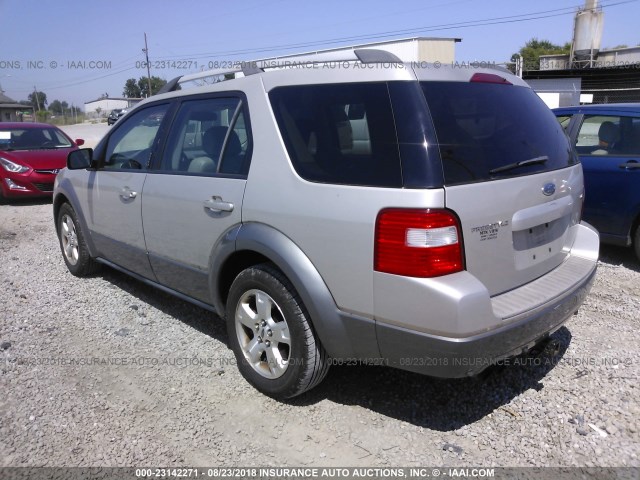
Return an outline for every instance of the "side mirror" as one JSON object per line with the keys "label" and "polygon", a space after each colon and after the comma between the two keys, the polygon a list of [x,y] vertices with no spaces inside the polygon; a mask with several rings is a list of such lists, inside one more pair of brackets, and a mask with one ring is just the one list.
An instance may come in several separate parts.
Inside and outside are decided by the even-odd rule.
{"label": "side mirror", "polygon": [[84,148],[73,151],[68,154],[67,161],[67,167],[69,170],[82,169],[87,169],[92,167],[92,159],[93,149],[89,148]]}
{"label": "side mirror", "polygon": [[84,139],[77,139],[76,138],[75,143],[77,146],[81,146],[85,144],[85,143]]}

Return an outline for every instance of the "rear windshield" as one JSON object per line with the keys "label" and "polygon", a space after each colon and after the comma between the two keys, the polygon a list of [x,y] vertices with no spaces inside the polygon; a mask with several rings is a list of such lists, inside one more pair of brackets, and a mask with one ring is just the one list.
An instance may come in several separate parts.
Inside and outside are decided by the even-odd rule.
{"label": "rear windshield", "polygon": [[453,82],[421,82],[422,88],[432,116],[443,165],[445,184],[450,185],[475,182],[536,173],[563,168],[577,163],[577,158],[564,131],[548,108],[531,89],[510,85],[483,83]]}

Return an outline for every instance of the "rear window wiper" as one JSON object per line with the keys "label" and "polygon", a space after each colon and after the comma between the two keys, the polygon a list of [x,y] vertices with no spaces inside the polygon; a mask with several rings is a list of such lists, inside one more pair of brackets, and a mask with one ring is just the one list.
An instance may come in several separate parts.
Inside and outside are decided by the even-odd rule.
{"label": "rear window wiper", "polygon": [[490,174],[498,173],[506,171],[515,169],[520,167],[538,164],[545,164],[548,160],[548,156],[541,156],[521,161],[495,168],[489,171]]}

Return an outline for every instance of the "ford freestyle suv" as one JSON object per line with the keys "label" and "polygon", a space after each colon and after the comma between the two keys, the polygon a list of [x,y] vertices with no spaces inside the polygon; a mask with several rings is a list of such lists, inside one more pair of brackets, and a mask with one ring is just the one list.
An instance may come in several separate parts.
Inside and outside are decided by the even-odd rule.
{"label": "ford freestyle suv", "polygon": [[[583,174],[574,149],[553,114],[521,79],[498,69],[464,69],[405,64],[386,51],[363,50],[349,61],[329,62],[319,59],[289,68],[266,68],[264,64],[247,64],[234,73],[215,71],[190,75],[168,82],[165,92],[145,100],[114,126],[93,151],[85,148],[69,155],[67,168],[56,179],[53,210],[64,261],[72,274],[82,277],[103,263],[226,318],[230,344],[242,375],[261,392],[276,398],[294,397],[319,384],[331,364],[346,362],[377,363],[440,377],[462,377],[477,374],[497,360],[524,353],[547,338],[575,313],[587,294],[595,276],[599,244],[598,232],[582,222]],[[221,80],[201,86],[207,74]]]}

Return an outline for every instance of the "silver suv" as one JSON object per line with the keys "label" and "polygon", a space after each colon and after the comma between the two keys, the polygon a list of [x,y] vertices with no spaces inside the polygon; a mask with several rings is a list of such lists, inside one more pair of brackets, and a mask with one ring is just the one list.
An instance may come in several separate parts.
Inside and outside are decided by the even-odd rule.
{"label": "silver suv", "polygon": [[[521,79],[498,69],[466,69],[402,64],[386,51],[356,51],[357,60],[336,63],[312,62],[293,68],[266,69],[251,65],[203,86],[202,73],[170,81],[166,92],[147,99],[121,119],[94,150],[83,149],[69,155],[68,167],[57,176],[54,195],[54,216],[64,260],[71,273],[82,277],[103,263],[226,318],[230,344],[242,375],[261,392],[277,398],[295,397],[320,383],[331,364],[361,362],[382,364],[444,378],[475,375],[499,359],[523,353],[543,342],[576,311],[589,291],[595,275],[599,241],[597,231],[580,221],[584,194],[582,169],[564,131],[544,104]],[[184,88],[194,80],[199,88]]]}

